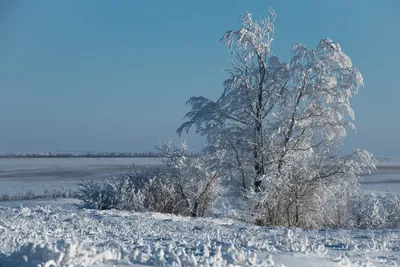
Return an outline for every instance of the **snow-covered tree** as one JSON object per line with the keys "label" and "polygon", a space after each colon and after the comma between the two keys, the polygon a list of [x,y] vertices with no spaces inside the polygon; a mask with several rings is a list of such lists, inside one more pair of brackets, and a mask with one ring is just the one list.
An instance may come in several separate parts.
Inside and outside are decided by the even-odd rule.
{"label": "snow-covered tree", "polygon": [[[191,97],[187,102],[192,108],[185,116],[187,120],[176,130],[180,134],[194,127],[199,134],[206,137],[206,152],[222,151],[225,158],[224,162],[231,162],[230,168],[236,171],[245,189],[251,188],[261,198],[259,203],[266,211],[268,223],[281,223],[287,212],[286,224],[299,224],[301,210],[318,199],[310,197],[323,190],[330,190],[334,186],[343,185],[340,181],[345,178],[355,184],[357,176],[374,168],[374,159],[370,153],[359,149],[350,155],[342,156],[340,151],[347,129],[354,129],[354,112],[350,104],[351,98],[364,83],[360,73],[352,64],[351,60],[342,50],[339,44],[329,39],[322,39],[315,49],[307,49],[302,43],[293,46],[290,62],[282,62],[272,53],[271,46],[274,36],[274,28],[275,12],[270,8],[270,18],[254,21],[250,13],[246,13],[241,17],[241,29],[226,32],[220,40],[228,46],[230,66],[227,70],[229,77],[224,83],[224,89],[220,97],[215,101],[202,97]],[[250,184],[248,177],[253,177]]]}

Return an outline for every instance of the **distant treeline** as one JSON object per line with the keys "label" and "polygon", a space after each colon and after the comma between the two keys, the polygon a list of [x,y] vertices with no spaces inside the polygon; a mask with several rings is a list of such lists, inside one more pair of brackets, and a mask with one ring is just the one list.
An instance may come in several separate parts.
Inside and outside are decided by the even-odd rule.
{"label": "distant treeline", "polygon": [[142,157],[140,158],[146,157],[151,158],[160,156],[159,154],[154,152],[130,153],[122,152],[85,152],[79,153],[59,152],[35,153],[14,153],[0,154],[0,158],[129,158]]}

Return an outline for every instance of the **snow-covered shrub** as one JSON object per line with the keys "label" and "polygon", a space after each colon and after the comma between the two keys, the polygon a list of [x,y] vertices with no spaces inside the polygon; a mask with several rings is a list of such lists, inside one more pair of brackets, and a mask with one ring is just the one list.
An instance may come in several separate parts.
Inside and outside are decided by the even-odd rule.
{"label": "snow-covered shrub", "polygon": [[312,150],[303,151],[301,152],[289,153],[276,166],[272,165],[268,174],[262,177],[259,192],[249,191],[249,202],[252,214],[258,224],[267,225],[278,225],[295,226],[307,228],[336,227],[352,227],[352,217],[350,209],[350,201],[359,190],[358,175],[373,168],[373,158],[362,161],[358,160],[362,157],[370,157],[367,152],[361,151],[344,160],[340,160],[328,162],[329,154],[316,153]]}
{"label": "snow-covered shrub", "polygon": [[103,200],[102,189],[101,184],[95,182],[95,181],[91,180],[87,180],[82,182],[78,184],[79,189],[78,198],[83,201],[84,206],[88,208],[91,208],[102,209],[103,205]]}
{"label": "snow-covered shrub", "polygon": [[161,160],[165,163],[165,167],[158,169],[152,169],[148,168],[135,170],[128,174],[107,179],[99,183],[92,181],[86,181],[79,184],[79,198],[82,200],[85,207],[100,209],[113,209],[143,211],[151,211],[177,214],[196,217],[200,216],[204,216],[218,196],[219,190],[219,177],[215,171],[211,171],[207,166],[207,157],[203,156],[187,156],[187,147],[185,143],[179,146],[170,142],[168,143],[162,143],[156,147],[160,152],[161,156]]}
{"label": "snow-covered shrub", "polygon": [[180,203],[184,209],[179,214],[189,215],[194,217],[203,216],[212,206],[219,195],[220,178],[216,170],[209,161],[216,160],[205,154],[195,155],[188,155],[188,148],[186,142],[179,145],[170,142],[161,143],[156,147],[160,154],[161,160],[166,166],[166,173],[171,183],[180,195],[184,202]]}
{"label": "snow-covered shrub", "polygon": [[388,193],[381,195],[381,206],[384,208],[385,212],[385,221],[387,226],[385,227],[395,228],[399,228],[400,226],[400,197],[399,195],[394,193],[388,192]]}
{"label": "snow-covered shrub", "polygon": [[[161,181],[157,176],[157,171],[149,169],[138,169],[126,174],[115,177],[108,178],[101,182],[97,182],[89,180],[78,184],[79,188],[78,196],[83,202],[84,207],[103,210],[104,209],[119,209],[141,211],[152,209],[153,205],[152,199],[153,197],[153,193],[161,194],[165,191],[167,191],[166,186],[162,187],[157,186],[166,181]],[[153,190],[157,187],[159,190]]]}
{"label": "snow-covered shrub", "polygon": [[[182,214],[182,208],[183,199],[172,182],[171,184],[171,179],[163,171],[156,175],[148,172],[144,173],[139,172],[135,172],[135,175],[122,176],[117,180],[118,184],[118,188],[117,193],[119,201],[117,208],[123,210],[138,211],[142,212],[147,211],[151,211],[165,213]],[[138,179],[145,178],[142,180]]]}
{"label": "snow-covered shrub", "polygon": [[381,228],[398,228],[400,225],[400,202],[399,197],[397,194],[389,192],[385,193],[380,192],[378,193],[364,191],[360,190],[353,195],[349,202],[349,214],[351,226],[357,228],[366,228],[370,229]]}

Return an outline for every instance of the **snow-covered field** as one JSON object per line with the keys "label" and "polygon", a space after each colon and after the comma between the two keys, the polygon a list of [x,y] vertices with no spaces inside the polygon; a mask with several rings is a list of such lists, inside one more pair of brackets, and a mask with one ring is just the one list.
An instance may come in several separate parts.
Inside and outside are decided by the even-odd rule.
{"label": "snow-covered field", "polygon": [[[70,159],[56,158],[51,159],[0,159],[0,195],[6,194],[13,195],[25,194],[29,190],[38,195],[42,194],[46,188],[52,190],[77,190],[77,183],[85,179],[99,180],[110,176],[128,172],[132,164],[153,166],[162,164],[156,158],[101,158],[97,159],[89,158]],[[371,176],[364,177],[362,184],[366,189],[376,191],[386,191],[389,189],[400,194],[400,160],[386,159],[379,159],[378,168]]]}
{"label": "snow-covered field", "polygon": [[396,158],[378,158],[377,169],[369,176],[364,177],[361,179],[361,183],[365,189],[372,191],[387,191],[389,190],[396,193],[400,193],[400,159]]}
{"label": "snow-covered field", "polygon": [[110,176],[128,172],[132,164],[143,165],[160,165],[160,162],[154,158],[101,158],[97,159],[93,158],[52,158],[48,159],[32,158],[23,158],[19,159],[0,159],[0,195],[6,194],[13,195],[23,194],[30,190],[37,194],[42,194],[47,187],[50,190],[77,190],[77,183],[85,179],[89,179],[98,180]]}
{"label": "snow-covered field", "polygon": [[[200,218],[196,219],[156,213],[136,213],[132,212],[87,210],[77,208],[78,200],[73,199],[35,200],[0,202],[0,266],[62,266],[70,264],[74,266],[222,266],[311,266],[400,266],[400,230],[342,230],[338,229],[309,231],[296,229],[258,227],[230,219],[218,218]],[[57,186],[75,189],[77,183],[83,178],[101,179],[106,176],[126,172],[132,163],[143,165],[159,165],[156,159],[30,159],[6,160],[2,159],[0,163],[0,193],[13,190],[31,189],[38,193],[46,185],[53,187]],[[370,176],[364,178],[362,182],[365,189],[400,192],[400,163],[384,161],[379,163],[379,168]]]}
{"label": "snow-covered field", "polygon": [[156,213],[140,213],[113,211],[79,210],[72,205],[74,201],[65,200],[57,202],[48,202],[48,205],[31,206],[28,200],[26,207],[0,207],[0,266],[54,266],[72,264],[71,266],[91,266],[116,265],[131,266],[229,266],[293,266],[297,267],[308,266],[398,266],[400,262],[400,230],[361,231],[334,230],[308,231],[297,229],[270,228],[246,225],[233,220],[200,218],[196,219]]}
{"label": "snow-covered field", "polygon": [[385,191],[389,190],[396,193],[400,193],[400,166],[381,166],[376,170],[374,171],[372,175],[364,177],[361,181],[361,183],[365,189],[373,191]]}

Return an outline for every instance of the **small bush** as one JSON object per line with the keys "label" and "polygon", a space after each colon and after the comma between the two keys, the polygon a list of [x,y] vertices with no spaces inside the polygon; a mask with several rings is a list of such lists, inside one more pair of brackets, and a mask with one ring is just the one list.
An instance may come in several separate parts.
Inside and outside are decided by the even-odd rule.
{"label": "small bush", "polygon": [[385,193],[379,192],[378,193],[362,191],[361,190],[351,198],[349,202],[349,210],[351,226],[355,228],[375,229],[378,228],[400,228],[400,200],[397,194],[390,192]]}
{"label": "small bush", "polygon": [[128,174],[112,178],[99,183],[92,181],[85,181],[79,184],[79,197],[83,202],[84,207],[100,209],[114,209],[138,211],[150,211],[177,214],[196,217],[203,216],[209,211],[219,194],[219,178],[216,172],[210,171],[206,166],[206,158],[202,156],[187,156],[187,148],[185,143],[178,147],[170,142],[161,144],[157,147],[161,155],[161,159],[164,163],[166,167],[159,169],[154,169],[144,168],[135,170]]}

